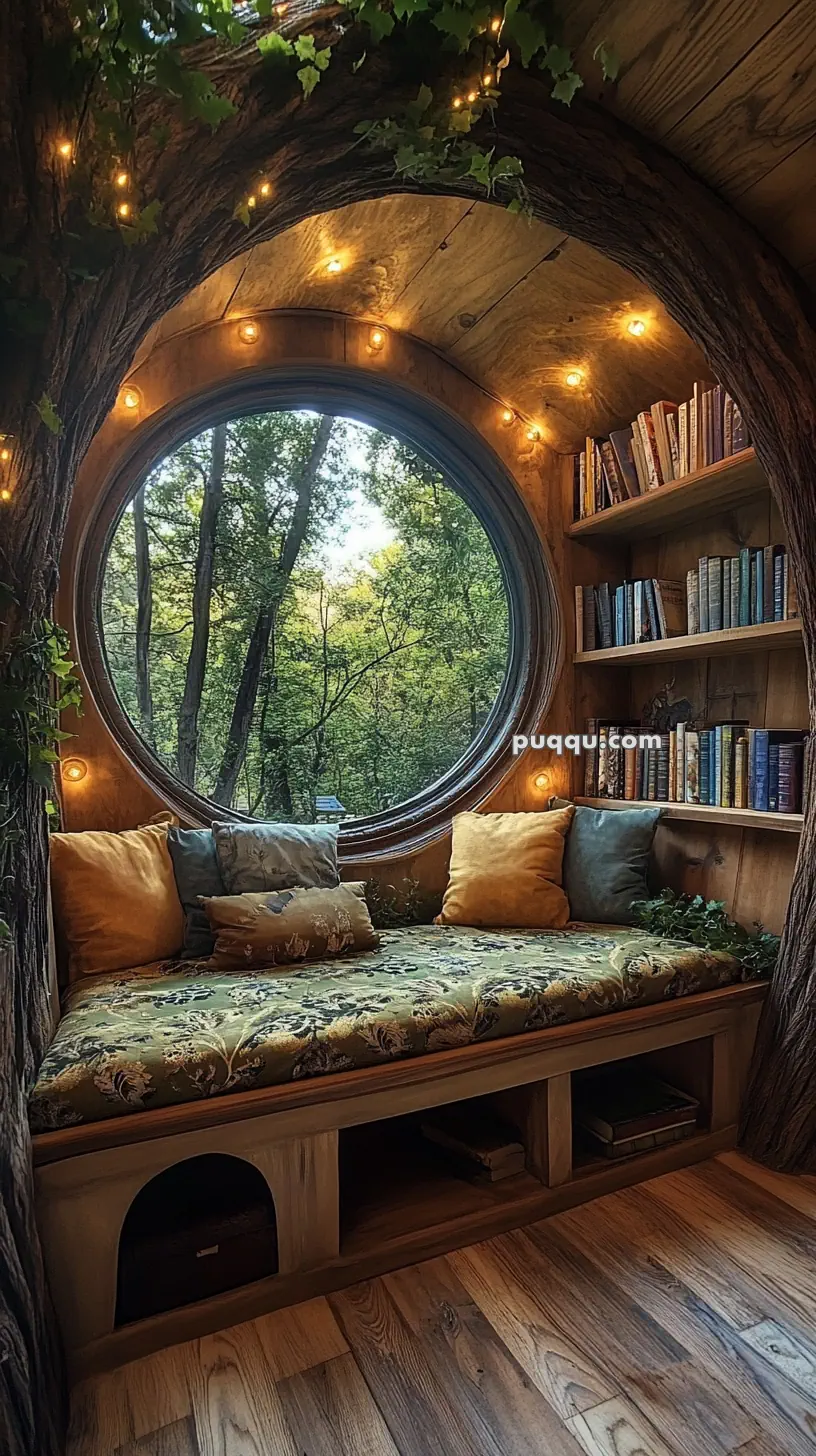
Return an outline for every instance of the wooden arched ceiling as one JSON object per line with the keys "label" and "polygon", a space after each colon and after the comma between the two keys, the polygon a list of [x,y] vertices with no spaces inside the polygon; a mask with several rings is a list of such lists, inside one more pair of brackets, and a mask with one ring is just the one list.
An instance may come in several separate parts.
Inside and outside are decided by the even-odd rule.
{"label": "wooden arched ceiling", "polygon": [[[707,371],[701,355],[643,285],[596,251],[543,224],[531,224],[489,206],[442,198],[391,197],[311,219],[270,243],[258,245],[208,279],[162,321],[145,342],[141,355],[164,336],[220,318],[271,308],[322,308],[377,320],[412,334],[436,348],[497,397],[542,424],[556,449],[579,449],[585,435],[623,424],[658,398],[682,399]],[[816,286],[816,5],[813,0],[590,0],[576,0],[568,9],[567,34],[585,76],[597,74],[591,55],[601,41],[613,42],[622,63],[615,85],[587,84],[587,94],[674,152],[734,205]],[[638,342],[626,333],[625,320],[633,315],[645,317],[650,327]],[[567,389],[564,374],[574,365],[585,371],[585,387]],[[343,272],[328,274],[325,263],[336,255]]]}

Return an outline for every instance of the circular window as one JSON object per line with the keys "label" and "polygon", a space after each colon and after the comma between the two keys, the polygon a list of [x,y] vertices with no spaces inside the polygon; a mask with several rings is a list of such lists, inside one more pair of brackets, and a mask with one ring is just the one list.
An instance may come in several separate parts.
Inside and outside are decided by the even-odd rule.
{"label": "circular window", "polygon": [[[456,808],[483,797],[498,760],[507,757],[511,733],[541,705],[542,685],[531,680],[529,653],[540,637],[551,590],[543,555],[512,483],[462,455],[449,419],[442,435],[431,414],[414,402],[411,433],[392,393],[380,402],[358,398],[352,386],[297,385],[289,374],[285,390],[267,381],[258,397],[199,402],[189,421],[166,422],[115,484],[96,524],[97,688],[109,721],[172,803],[198,818],[233,816],[300,822],[339,820],[345,849],[362,852],[426,835]],[[488,453],[471,439],[474,457]]]}

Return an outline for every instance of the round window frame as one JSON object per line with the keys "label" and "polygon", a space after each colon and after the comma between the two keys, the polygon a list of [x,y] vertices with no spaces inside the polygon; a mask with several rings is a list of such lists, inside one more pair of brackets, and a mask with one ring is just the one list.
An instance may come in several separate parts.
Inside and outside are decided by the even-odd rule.
{"label": "round window frame", "polygon": [[217,804],[178,780],[152,751],[122,707],[108,664],[101,618],[103,584],[111,542],[128,503],[159,461],[185,441],[225,420],[280,409],[313,409],[354,419],[402,439],[435,465],[471,509],[487,533],[501,571],[508,604],[508,654],[502,686],[479,733],[445,774],[398,806],[339,826],[339,851],[344,861],[371,860],[414,852],[448,833],[454,813],[481,805],[505,777],[512,763],[512,736],[535,733],[552,700],[564,652],[563,618],[551,555],[510,471],[482,436],[463,418],[433,399],[397,381],[349,365],[327,364],[282,364],[242,373],[155,413],[139,428],[100,492],[84,538],[78,564],[76,598],[77,650],[90,694],[112,736],[137,771],[183,821],[204,827],[218,820],[261,822]]}

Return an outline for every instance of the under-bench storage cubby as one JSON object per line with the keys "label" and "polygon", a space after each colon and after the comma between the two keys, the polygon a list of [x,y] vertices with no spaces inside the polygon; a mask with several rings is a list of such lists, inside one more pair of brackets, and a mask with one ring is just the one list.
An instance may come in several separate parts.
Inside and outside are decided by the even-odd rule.
{"label": "under-bench storage cubby", "polygon": [[268,1185],[258,1170],[245,1160],[221,1154],[205,1154],[175,1164],[152,1179],[136,1197],[124,1221],[119,1246],[116,1312],[117,1326],[217,1295],[278,1272],[278,1258],[275,1207]]}

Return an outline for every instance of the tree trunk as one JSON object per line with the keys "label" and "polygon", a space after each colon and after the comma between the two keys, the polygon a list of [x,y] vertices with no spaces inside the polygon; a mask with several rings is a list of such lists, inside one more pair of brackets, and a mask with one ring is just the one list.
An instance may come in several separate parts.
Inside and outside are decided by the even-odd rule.
{"label": "tree trunk", "polygon": [[[213,42],[196,47],[195,62],[239,102],[237,113],[213,134],[157,102],[144,106],[137,117],[141,183],[164,203],[158,237],[119,253],[87,279],[67,270],[70,228],[55,227],[58,189],[43,138],[53,136],[56,120],[43,90],[41,0],[5,0],[0,9],[0,170],[6,190],[0,218],[2,252],[25,260],[21,297],[43,304],[42,333],[22,332],[0,343],[0,397],[5,402],[2,428],[15,436],[13,500],[3,510],[0,575],[15,591],[19,605],[0,620],[0,652],[18,630],[51,608],[66,514],[78,463],[110,408],[140,341],[164,313],[219,266],[308,217],[398,190],[419,191],[395,177],[391,157],[365,150],[352,130],[360,118],[393,115],[416,93],[417,77],[395,45],[374,47],[360,71],[352,74],[347,59],[359,53],[359,36],[339,40],[339,56],[306,102],[293,81],[272,82],[253,39],[221,59]],[[668,154],[580,97],[570,110],[548,101],[545,78],[514,65],[503,75],[498,150],[521,157],[534,215],[607,254],[646,282],[707,356],[712,368],[742,407],[787,530],[803,623],[813,722],[816,727],[816,555],[811,546],[816,507],[816,346],[813,297],[781,257],[726,205]],[[42,792],[27,785],[13,801],[22,838],[3,858],[10,873],[12,952],[3,987],[4,1040],[0,1038],[0,1195],[6,1211],[0,1233],[0,1328],[9,1358],[0,1363],[0,1443],[9,1456],[57,1456],[63,1404],[34,1231],[22,1103],[47,1035],[45,932],[46,836]],[[780,963],[768,999],[743,1129],[747,1150],[780,1166],[816,1170],[811,1118],[816,1099],[816,1064],[801,1035],[816,999],[816,825],[810,797]],[[233,216],[237,196],[262,171],[273,183],[273,200],[247,231]],[[291,4],[285,30],[309,29],[320,46],[338,42],[334,12]],[[50,435],[31,404],[46,392],[65,424],[60,436]],[[469,181],[451,190],[470,200],[485,195]],[[154,138],[165,120],[170,134],[160,147]],[[782,1126],[771,1107],[785,1110]]]}
{"label": "tree trunk", "polygon": [[148,536],[145,517],[145,484],[136,493],[133,504],[137,593],[137,608],[135,658],[137,703],[142,734],[149,743],[154,742],[153,705],[150,672],[150,644],[153,605],[152,576]]}
{"label": "tree trunk", "polygon": [[199,734],[198,722],[208,654],[211,602],[218,518],[222,502],[227,433],[226,422],[213,427],[210,464],[205,487],[200,518],[193,598],[193,631],[186,669],[185,685],[177,722],[177,771],[181,781],[194,787]]}
{"label": "tree trunk", "polygon": [[291,521],[283,542],[275,576],[274,592],[259,608],[247,650],[213,797],[217,803],[231,808],[237,783],[246,754],[261,675],[276,615],[292,574],[308,528],[315,483],[327,449],[334,420],[332,416],[321,416],[314,441],[297,483],[297,495]]}

